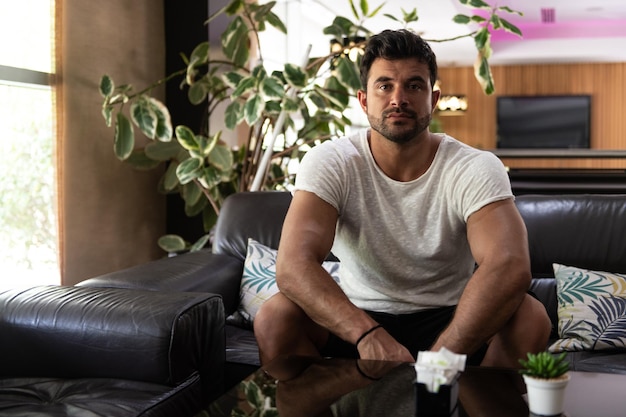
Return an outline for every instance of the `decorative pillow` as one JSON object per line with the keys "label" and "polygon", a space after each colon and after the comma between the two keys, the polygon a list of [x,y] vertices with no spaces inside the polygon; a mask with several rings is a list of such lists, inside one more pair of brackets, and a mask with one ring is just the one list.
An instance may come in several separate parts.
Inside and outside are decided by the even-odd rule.
{"label": "decorative pillow", "polygon": [[[244,318],[244,325],[252,325],[255,316],[262,304],[273,295],[278,292],[275,275],[276,269],[275,270],[277,250],[268,247],[250,238],[248,242],[247,252],[241,284],[240,293],[240,304],[237,313]],[[331,275],[335,281],[339,281],[338,273],[340,264],[339,262],[326,261],[322,265]],[[236,315],[230,317],[231,322],[237,319]]]}
{"label": "decorative pillow", "polygon": [[549,350],[553,352],[570,351],[622,349],[626,348],[626,274],[621,274],[587,270],[553,263],[557,287],[558,309],[558,327],[560,339],[550,346]]}

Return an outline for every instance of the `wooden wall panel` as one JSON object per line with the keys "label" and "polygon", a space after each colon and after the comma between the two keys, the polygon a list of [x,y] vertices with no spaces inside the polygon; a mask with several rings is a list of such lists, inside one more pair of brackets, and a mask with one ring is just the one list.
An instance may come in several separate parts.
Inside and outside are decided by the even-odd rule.
{"label": "wooden wall panel", "polygon": [[[496,66],[492,67],[497,92],[490,96],[485,95],[476,81],[472,67],[441,67],[439,73],[442,92],[446,94],[465,94],[468,98],[469,106],[467,112],[461,116],[439,116],[445,132],[470,145],[484,149],[494,149],[496,145],[496,96],[501,95],[542,95],[565,94],[588,94],[592,95],[591,149],[626,150],[626,63],[577,63],[570,64]],[[510,159],[504,160],[507,165],[514,168],[626,168],[626,160],[604,159]]]}

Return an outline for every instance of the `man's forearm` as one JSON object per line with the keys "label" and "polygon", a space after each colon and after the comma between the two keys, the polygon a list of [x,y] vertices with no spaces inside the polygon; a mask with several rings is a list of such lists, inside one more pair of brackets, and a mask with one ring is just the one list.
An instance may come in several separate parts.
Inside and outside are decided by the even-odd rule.
{"label": "man's forearm", "polygon": [[[279,283],[279,287],[285,296],[301,307],[308,316],[316,323],[349,343],[356,344],[360,340],[357,347],[361,359],[372,359],[411,362],[415,360],[409,351],[382,328],[369,332],[379,324],[365,312],[354,305],[328,273],[321,266],[310,269],[305,268],[306,273],[288,274],[283,275]],[[308,279],[297,279],[302,276],[308,276]]]}
{"label": "man's forearm", "polygon": [[277,275],[277,280],[280,291],[287,297],[303,309],[306,314],[316,323],[334,334],[350,343],[355,343],[361,334],[376,324],[370,316],[352,303],[331,276],[318,264],[311,264],[297,268],[298,272],[283,271]]}
{"label": "man's forearm", "polygon": [[489,273],[489,277],[482,275],[479,267],[468,284],[459,302],[453,319],[449,325],[440,335],[433,346],[433,351],[445,346],[449,350],[459,353],[471,354],[475,352],[506,324],[519,306],[525,295],[526,289],[524,278],[507,280],[509,282],[503,282],[502,273]]}

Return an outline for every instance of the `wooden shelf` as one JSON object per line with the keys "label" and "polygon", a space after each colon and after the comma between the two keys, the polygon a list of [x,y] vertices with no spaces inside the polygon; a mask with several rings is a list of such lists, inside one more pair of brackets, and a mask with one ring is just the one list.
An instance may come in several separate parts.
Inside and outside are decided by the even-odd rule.
{"label": "wooden shelf", "polygon": [[492,149],[490,151],[500,158],[520,158],[543,159],[553,159],[557,158],[564,159],[586,158],[593,159],[619,159],[626,158],[626,150],[609,150],[579,149]]}

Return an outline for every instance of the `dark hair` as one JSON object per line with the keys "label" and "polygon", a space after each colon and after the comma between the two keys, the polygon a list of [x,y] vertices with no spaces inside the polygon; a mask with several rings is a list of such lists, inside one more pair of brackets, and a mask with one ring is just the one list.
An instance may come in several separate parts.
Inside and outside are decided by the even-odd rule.
{"label": "dark hair", "polygon": [[428,65],[430,73],[430,79],[431,87],[434,87],[438,74],[436,56],[426,41],[425,41],[418,35],[406,29],[399,30],[385,30],[378,34],[371,37],[367,42],[360,66],[360,78],[363,89],[366,90],[367,86],[367,81],[372,63],[378,58],[382,58],[388,60],[393,60],[411,58],[416,58],[420,62]]}

